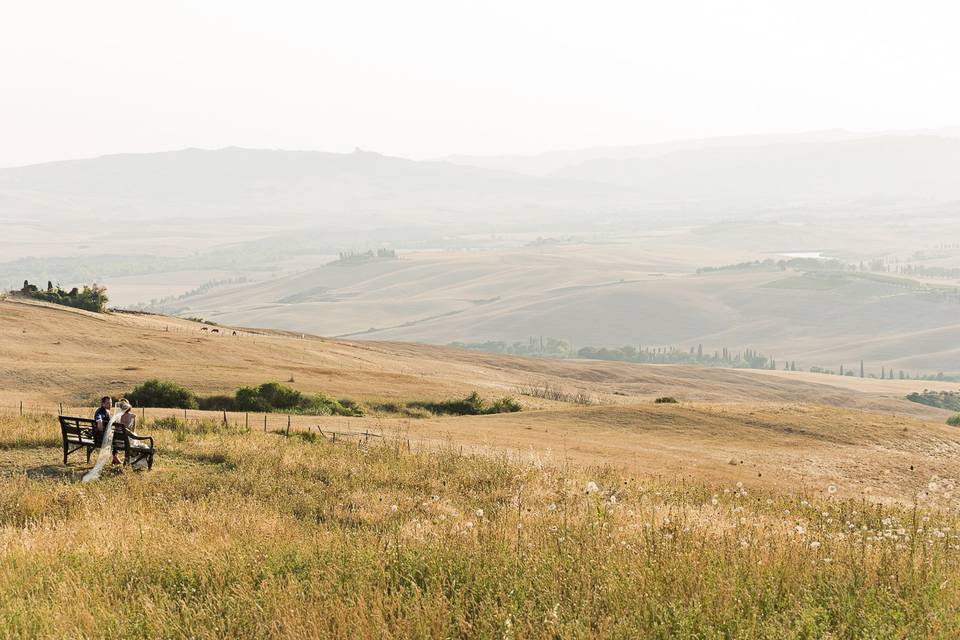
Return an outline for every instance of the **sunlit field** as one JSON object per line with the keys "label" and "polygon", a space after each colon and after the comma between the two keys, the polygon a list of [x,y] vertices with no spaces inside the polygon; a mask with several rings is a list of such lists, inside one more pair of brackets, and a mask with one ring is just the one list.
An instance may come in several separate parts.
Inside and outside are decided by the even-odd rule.
{"label": "sunlit field", "polygon": [[449,450],[409,452],[400,439],[365,445],[341,440],[334,444],[315,434],[248,433],[206,422],[151,430],[160,451],[153,472],[108,472],[100,482],[82,485],[83,455],[66,468],[60,464],[59,436],[54,416],[0,417],[0,623],[3,637],[97,638],[356,637],[624,637],[684,638],[953,637],[960,631],[957,514],[939,506],[951,502],[953,486],[932,480],[926,504],[891,508],[843,499],[843,487],[826,486],[812,495],[784,496],[752,491],[749,483],[711,487],[688,480],[629,476],[615,470],[513,460]]}

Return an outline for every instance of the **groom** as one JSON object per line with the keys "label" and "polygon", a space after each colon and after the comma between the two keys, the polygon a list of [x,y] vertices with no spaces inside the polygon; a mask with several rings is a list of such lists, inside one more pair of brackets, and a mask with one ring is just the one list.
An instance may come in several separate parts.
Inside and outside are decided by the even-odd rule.
{"label": "groom", "polygon": [[94,444],[99,447],[102,443],[104,432],[111,418],[110,410],[112,407],[112,398],[109,396],[104,396],[101,400],[100,406],[96,411],[94,417],[94,425],[93,434]]}

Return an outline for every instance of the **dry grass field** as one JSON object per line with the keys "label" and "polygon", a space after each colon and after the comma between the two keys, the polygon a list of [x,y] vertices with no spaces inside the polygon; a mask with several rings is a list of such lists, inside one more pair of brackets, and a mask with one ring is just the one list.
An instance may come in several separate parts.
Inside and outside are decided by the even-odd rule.
{"label": "dry grass field", "polygon": [[161,457],[153,472],[111,471],[91,486],[77,482],[85,464],[59,465],[54,416],[0,417],[0,630],[8,638],[584,638],[601,637],[646,638],[947,638],[960,633],[960,591],[957,580],[960,521],[952,504],[953,482],[930,479],[924,499],[913,506],[871,504],[826,484],[785,492],[760,489],[747,472],[736,482],[665,479],[604,466],[528,462],[507,455],[463,454],[452,447],[409,453],[400,439],[360,447],[303,432],[290,436],[224,427],[215,422],[148,428],[157,439]]}
{"label": "dry grass field", "polygon": [[[958,447],[956,431],[942,423],[947,413],[903,401],[906,383],[799,374],[515,358],[413,344],[349,342],[274,332],[219,327],[220,335],[200,331],[202,324],[157,316],[90,313],[7,299],[0,302],[0,627],[11,638],[327,638],[575,638],[602,637],[689,638],[954,637],[960,632]],[[482,416],[405,418],[369,410],[364,418],[293,416],[271,415],[265,434],[260,415],[220,414],[142,407],[145,431],[157,438],[157,464],[151,472],[109,470],[96,484],[78,482],[87,467],[79,453],[62,465],[55,412],[88,413],[101,393],[121,394],[150,377],[176,381],[206,395],[271,380],[366,403],[460,397],[476,389],[487,399],[514,393],[525,409],[519,413]],[[537,383],[590,396],[589,406],[516,394]],[[384,436],[367,441],[347,434],[364,431]],[[675,395],[678,404],[654,404],[660,395]]]}
{"label": "dry grass field", "polygon": [[[950,384],[846,378],[797,372],[762,372],[686,366],[658,366],[608,362],[529,359],[415,344],[341,341],[270,331],[225,328],[211,336],[208,325],[160,316],[120,314],[99,315],[35,302],[0,301],[0,406],[18,412],[21,400],[28,413],[56,413],[63,402],[65,413],[90,414],[101,394],[123,395],[146,378],[175,381],[203,394],[230,393],[239,386],[278,380],[302,391],[349,398],[368,404],[462,397],[475,390],[488,399],[513,394],[525,408],[521,413],[481,416],[409,418],[370,410],[364,418],[292,416],[291,429],[402,435],[414,447],[457,446],[472,451],[507,451],[533,459],[571,460],[592,464],[610,464],[637,472],[728,481],[749,476],[755,484],[779,489],[836,482],[848,497],[863,496],[874,501],[909,500],[930,476],[959,477],[955,430],[943,424],[948,412],[905,401],[903,395],[922,386],[953,388]],[[521,395],[521,391],[546,386],[591,398],[591,406]],[[263,429],[263,415],[229,414],[228,421]],[[267,430],[286,428],[287,416],[268,415]],[[181,412],[140,407],[148,419]],[[654,397],[675,396],[679,405],[655,405]],[[212,418],[192,410],[189,419]]]}

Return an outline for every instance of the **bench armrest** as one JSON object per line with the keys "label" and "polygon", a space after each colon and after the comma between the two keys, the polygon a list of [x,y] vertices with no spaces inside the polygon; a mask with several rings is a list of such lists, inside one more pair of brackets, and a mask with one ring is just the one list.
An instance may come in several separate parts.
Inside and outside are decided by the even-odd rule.
{"label": "bench armrest", "polygon": [[153,449],[154,447],[154,442],[152,437],[148,436],[142,436],[131,433],[127,433],[128,438],[141,441],[149,441],[150,448]]}

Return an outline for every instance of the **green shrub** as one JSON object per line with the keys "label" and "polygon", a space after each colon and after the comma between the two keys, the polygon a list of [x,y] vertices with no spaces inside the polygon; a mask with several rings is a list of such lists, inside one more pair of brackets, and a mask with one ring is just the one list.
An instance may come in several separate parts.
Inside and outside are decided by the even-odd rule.
{"label": "green shrub", "polygon": [[522,410],[522,406],[513,397],[505,396],[496,400],[485,412],[489,414],[518,412]]}
{"label": "green shrub", "polygon": [[658,404],[672,404],[678,402],[676,398],[668,396],[663,396],[665,397],[660,397],[656,398],[654,402]]}
{"label": "green shrub", "polygon": [[169,408],[196,409],[199,405],[195,394],[188,389],[175,383],[152,379],[146,381],[127,394],[127,398],[135,405],[142,406]]}
{"label": "green shrub", "polygon": [[407,404],[407,408],[425,410],[438,415],[479,415],[520,411],[522,408],[518,402],[510,397],[503,397],[495,401],[490,407],[484,401],[475,390],[466,398],[442,401],[415,401]]}
{"label": "green shrub", "polygon": [[323,394],[304,394],[290,387],[274,382],[261,384],[257,387],[243,387],[237,390],[234,400],[234,409],[240,411],[265,412],[283,412],[308,415],[334,415],[356,417],[364,415],[362,406],[350,400],[338,401]]}
{"label": "green shrub", "polygon": [[274,382],[268,382],[260,385],[257,389],[259,396],[265,400],[268,405],[278,410],[284,410],[293,409],[300,405],[304,398],[300,392],[290,387]]}
{"label": "green shrub", "polygon": [[261,397],[257,387],[241,387],[235,393],[235,405],[237,410],[241,411],[264,412],[272,412],[273,408],[265,399]]}
{"label": "green shrub", "polygon": [[958,413],[947,419],[946,423],[951,426],[960,426],[960,413]]}

